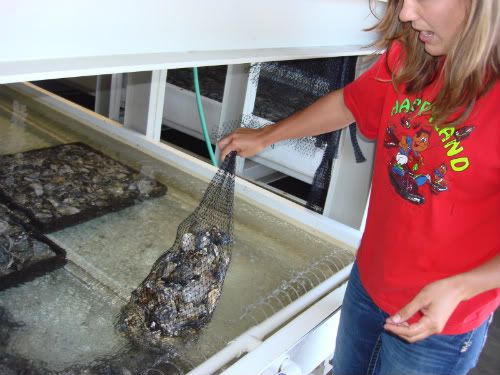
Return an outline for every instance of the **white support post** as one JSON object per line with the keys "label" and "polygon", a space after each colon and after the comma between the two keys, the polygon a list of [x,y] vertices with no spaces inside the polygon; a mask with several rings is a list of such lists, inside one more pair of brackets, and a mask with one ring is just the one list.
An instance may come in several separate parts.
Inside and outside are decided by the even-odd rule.
{"label": "white support post", "polygon": [[149,139],[156,141],[160,140],[166,80],[167,70],[157,70],[150,72],[141,72],[128,74],[125,109],[124,123],[125,127],[136,131],[144,135]]}
{"label": "white support post", "polygon": [[361,164],[356,162],[352,146],[348,129],[347,128],[342,131],[338,154],[338,158],[333,162],[331,177],[324,208],[323,215],[339,221],[355,229],[360,229],[365,212],[369,193],[373,161],[374,143],[358,138],[359,145],[367,160]]}
{"label": "white support post", "polygon": [[146,137],[156,141],[160,141],[162,123],[164,102],[167,76],[167,70],[154,70],[152,74],[150,96],[147,119],[147,128]]}
{"label": "white support post", "polygon": [[[249,74],[250,64],[234,64],[232,65],[228,65],[226,76],[219,124],[218,129],[218,134],[227,134],[241,125],[241,123],[235,123],[235,121],[240,120],[242,116],[246,98],[247,86],[249,79]],[[237,173],[242,171],[243,166],[243,159],[237,157]],[[220,151],[218,145],[216,147],[216,153],[218,159],[220,155]]]}
{"label": "white support post", "polygon": [[[323,213],[323,215],[341,222],[357,230],[363,232],[366,219],[367,209],[371,185],[371,180],[375,146],[374,142],[368,141],[357,132],[359,145],[367,161],[360,163],[356,162],[354,153],[351,143],[348,129],[347,128],[342,131],[338,154],[338,158],[333,163],[331,176]],[[358,58],[356,69],[356,77],[359,77],[373,63],[372,59],[367,60],[362,56]]]}
{"label": "white support post", "polygon": [[244,103],[243,110],[243,116],[249,116],[253,114],[254,107],[257,94],[258,84],[260,74],[261,64],[257,63],[258,64],[251,64],[248,75],[248,82],[246,88]]}
{"label": "white support post", "polygon": [[[242,115],[243,125],[245,120],[250,118],[253,113],[257,93],[258,83],[260,72],[260,64],[252,64],[249,68],[247,75],[247,80],[246,89],[244,92]],[[239,176],[244,174],[245,159],[238,157],[236,163],[236,172]]]}
{"label": "white support post", "polygon": [[110,106],[110,102],[111,94],[110,96],[111,88],[111,75],[100,75],[96,77],[95,107],[94,108],[95,112],[105,116],[109,116]]}
{"label": "white support post", "polygon": [[123,76],[122,72],[117,74],[112,74],[111,78],[110,89],[109,112],[109,118],[116,121],[120,122],[120,113],[122,94],[123,80]]}

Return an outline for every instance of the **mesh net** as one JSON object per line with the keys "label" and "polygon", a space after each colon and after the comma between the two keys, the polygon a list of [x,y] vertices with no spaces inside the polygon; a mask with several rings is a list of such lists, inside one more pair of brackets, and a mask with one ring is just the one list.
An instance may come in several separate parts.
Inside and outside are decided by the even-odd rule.
{"label": "mesh net", "polygon": [[[258,63],[251,66],[249,73],[249,82],[257,88],[254,107],[252,113],[246,113],[242,117],[225,120],[223,124],[213,124],[211,138],[212,143],[221,138],[221,134],[226,134],[240,126],[251,128],[260,128],[281,120],[308,106],[321,97],[332,91],[343,87],[354,79],[357,62],[357,56]],[[314,171],[312,184],[309,179],[302,180],[311,184],[309,192],[300,197],[307,201],[307,207],[317,212],[322,212],[328,189],[333,163],[337,155],[340,142],[340,131],[316,136],[284,141],[272,146],[276,148],[283,146],[290,148],[304,159],[310,159],[310,170]],[[222,102],[226,71],[226,66],[200,68],[200,88],[203,96]],[[192,69],[176,69],[169,72],[169,82],[189,90],[193,90]],[[355,123],[348,127],[356,162],[361,162],[365,160],[357,140],[357,131]],[[284,165],[293,170],[294,166]],[[274,156],[269,157],[274,161]]]}
{"label": "mesh net", "polygon": [[227,270],[230,264],[232,244],[234,187],[234,177],[236,153],[228,155],[210,183],[198,207],[179,225],[174,245],[156,261],[147,277],[132,293],[129,301],[122,311],[118,327],[141,344],[154,344],[163,336],[181,336],[200,328],[209,322],[218,303]]}
{"label": "mesh net", "polygon": [[[279,121],[308,106],[321,97],[332,91],[342,88],[354,79],[356,70],[357,56],[351,56],[343,57],[264,63],[252,65],[250,74],[251,80],[255,83],[259,82],[253,115],[257,117],[275,122]],[[282,142],[283,145],[291,145],[297,152],[305,157],[312,157],[318,152],[322,152],[322,158],[315,172],[308,197],[306,206],[317,212],[322,212],[330,180],[333,161],[337,156],[340,143],[341,131],[335,131],[330,133]],[[349,125],[349,133],[356,161],[361,162],[366,161],[357,140],[357,132],[356,123]],[[244,122],[244,127],[263,127],[263,122],[254,120]]]}

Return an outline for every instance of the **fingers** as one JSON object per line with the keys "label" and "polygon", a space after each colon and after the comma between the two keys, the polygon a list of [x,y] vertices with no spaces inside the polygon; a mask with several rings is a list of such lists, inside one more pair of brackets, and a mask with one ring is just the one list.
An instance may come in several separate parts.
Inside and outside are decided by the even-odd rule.
{"label": "fingers", "polygon": [[244,157],[249,157],[254,155],[262,150],[264,146],[261,137],[263,132],[262,129],[238,128],[231,134],[224,138],[219,142],[219,146],[221,153],[221,160],[232,151],[236,151],[239,156]]}
{"label": "fingers", "polygon": [[218,143],[220,150],[220,160],[224,160],[227,155],[232,151],[236,151],[238,155],[242,156],[241,154],[241,150],[236,139],[236,135],[237,134],[233,133],[228,136],[224,138]]}
{"label": "fingers", "polygon": [[231,142],[232,138],[232,134],[229,135],[221,139],[218,144],[221,149],[223,149]]}
{"label": "fingers", "polygon": [[[405,306],[397,313],[387,318],[384,327],[388,331],[410,342],[421,340],[431,335],[441,332],[445,326],[447,321],[462,299],[461,293],[457,291],[455,279],[449,278],[436,281],[426,286]],[[408,320],[414,316],[417,312],[422,315],[416,323],[410,324],[405,324]]]}
{"label": "fingers", "polygon": [[228,154],[232,151],[237,151],[231,148],[231,144],[233,139],[233,134],[230,134],[230,135],[224,138],[218,143],[220,150],[220,160],[224,160],[227,155]]}
{"label": "fingers", "polygon": [[434,333],[433,326],[427,316],[423,316],[419,321],[410,325],[406,322],[418,312],[426,307],[425,301],[418,295],[397,313],[387,318],[384,327],[386,330],[398,336],[411,343],[427,337]]}
{"label": "fingers", "polygon": [[384,329],[400,337],[408,342],[413,343],[426,338],[434,334],[439,332],[436,326],[432,320],[425,316],[418,321],[412,324],[404,323],[399,324],[387,323],[384,325]]}
{"label": "fingers", "polygon": [[390,332],[405,339],[405,340],[410,341],[412,337],[416,337],[419,336],[427,331],[427,327],[426,327],[419,321],[411,325],[407,324],[402,324],[398,325],[387,323],[384,326],[385,329]]}
{"label": "fingers", "polygon": [[422,309],[426,307],[425,301],[417,295],[414,299],[399,311],[399,312],[392,316],[388,317],[386,321],[387,323],[398,324],[405,322]]}

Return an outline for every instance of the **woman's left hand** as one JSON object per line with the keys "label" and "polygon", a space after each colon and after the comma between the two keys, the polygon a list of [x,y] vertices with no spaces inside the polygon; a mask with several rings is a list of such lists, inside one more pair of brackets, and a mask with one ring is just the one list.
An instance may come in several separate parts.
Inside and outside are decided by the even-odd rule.
{"label": "woman's left hand", "polygon": [[[413,300],[394,315],[387,318],[384,327],[386,330],[398,336],[411,343],[424,339],[434,334],[440,333],[451,315],[458,305],[464,298],[462,289],[457,277],[452,277],[440,280],[430,284],[425,287],[417,294]],[[410,324],[406,323],[416,312],[420,312],[422,316],[417,322]]]}

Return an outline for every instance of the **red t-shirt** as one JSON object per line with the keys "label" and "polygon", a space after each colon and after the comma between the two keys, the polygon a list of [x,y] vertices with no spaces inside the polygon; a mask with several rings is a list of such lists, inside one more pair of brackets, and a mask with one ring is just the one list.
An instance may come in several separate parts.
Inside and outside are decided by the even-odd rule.
{"label": "red t-shirt", "polygon": [[[395,43],[368,71],[344,88],[344,101],[354,116],[362,134],[371,139],[377,139],[372,188],[366,226],[358,253],[358,263],[362,282],[370,296],[380,308],[390,314],[398,312],[425,286],[434,281],[464,272],[481,265],[500,253],[500,83],[496,83],[486,95],[478,100],[471,113],[463,123],[453,128],[437,129],[429,123],[429,109],[440,83],[431,85],[418,95],[406,94],[402,85],[397,92],[393,87],[386,63],[394,68],[403,52],[401,46]],[[477,327],[500,305],[500,288],[485,292],[459,304],[444,328],[443,334],[461,334]],[[414,316],[411,321],[417,320],[418,316]]]}

